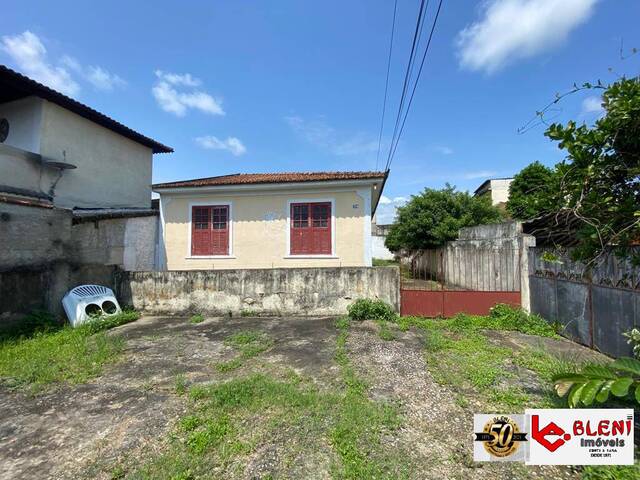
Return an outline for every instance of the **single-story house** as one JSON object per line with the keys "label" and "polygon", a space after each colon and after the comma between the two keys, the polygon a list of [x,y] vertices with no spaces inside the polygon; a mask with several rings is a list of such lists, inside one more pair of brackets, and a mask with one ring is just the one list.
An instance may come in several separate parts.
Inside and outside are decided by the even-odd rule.
{"label": "single-story house", "polygon": [[371,219],[376,209],[388,172],[314,172],[310,173],[275,173],[237,174],[152,185],[160,197],[160,269],[174,270],[297,267],[372,266]]}

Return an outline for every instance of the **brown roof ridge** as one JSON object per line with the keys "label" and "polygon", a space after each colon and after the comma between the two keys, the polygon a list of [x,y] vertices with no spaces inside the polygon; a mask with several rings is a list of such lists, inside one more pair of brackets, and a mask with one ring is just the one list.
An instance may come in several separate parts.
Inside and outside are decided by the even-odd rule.
{"label": "brown roof ridge", "polygon": [[154,153],[172,153],[173,149],[148,137],[137,132],[121,123],[94,109],[45,85],[42,84],[4,65],[0,64],[0,80],[10,84],[14,88],[25,94],[25,96],[32,95],[45,99],[115,132],[136,142],[152,149]]}
{"label": "brown roof ridge", "polygon": [[377,171],[316,171],[314,172],[283,172],[261,173],[239,173],[170,182],[159,183],[153,185],[153,189],[170,188],[214,186],[229,185],[256,184],[279,183],[292,183],[316,181],[333,181],[367,179],[383,179],[385,176],[385,172]]}

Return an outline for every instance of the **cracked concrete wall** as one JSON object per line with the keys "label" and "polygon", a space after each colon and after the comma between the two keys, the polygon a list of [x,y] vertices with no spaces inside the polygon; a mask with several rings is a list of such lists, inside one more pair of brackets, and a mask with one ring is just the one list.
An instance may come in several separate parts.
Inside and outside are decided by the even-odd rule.
{"label": "cracked concrete wall", "polygon": [[78,285],[92,283],[114,288],[114,272],[120,269],[149,270],[154,269],[157,223],[157,217],[151,216],[102,220],[72,225],[72,211],[65,209],[40,207],[0,202],[0,296],[0,321],[12,321],[36,309],[45,309],[56,315],[63,315],[61,299],[68,290]]}
{"label": "cracked concrete wall", "polygon": [[149,271],[154,270],[157,228],[158,223],[156,215],[140,217],[109,219],[100,220],[96,222],[92,221],[73,225],[71,239],[73,250],[73,261],[83,264],[93,264],[116,265],[125,270],[140,271]]}
{"label": "cracked concrete wall", "polygon": [[185,315],[196,313],[235,316],[243,314],[262,315],[344,315],[349,305],[359,298],[381,299],[390,304],[398,312],[400,304],[400,276],[398,267],[343,267],[339,268],[294,268],[197,271],[137,272],[120,272],[117,281],[117,294],[120,301],[148,314]]}

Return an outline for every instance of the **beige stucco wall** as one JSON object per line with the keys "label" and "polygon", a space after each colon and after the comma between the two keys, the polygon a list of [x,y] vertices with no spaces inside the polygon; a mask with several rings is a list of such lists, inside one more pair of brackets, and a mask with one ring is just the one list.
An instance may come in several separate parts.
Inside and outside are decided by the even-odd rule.
{"label": "beige stucco wall", "polygon": [[[366,226],[370,224],[367,188],[360,190],[355,189],[348,191],[323,191],[309,192],[299,191],[257,192],[253,194],[214,194],[197,196],[193,195],[161,194],[161,205],[164,224],[162,235],[164,242],[164,252],[160,254],[165,257],[167,270],[176,270],[243,268],[369,266],[370,250],[366,256],[365,251],[370,249]],[[289,232],[287,227],[288,201],[305,200],[323,200],[334,199],[335,230],[335,255],[331,258],[288,258],[287,243]],[[189,258],[190,252],[189,218],[190,206],[194,202],[205,204],[232,204],[231,258]]]}
{"label": "beige stucco wall", "polygon": [[149,208],[151,198],[152,150],[57,105],[35,97],[0,105],[0,118],[9,118],[10,132],[5,144],[28,151],[41,154],[47,158],[74,164],[78,169],[65,171],[56,185],[58,171],[43,167],[36,161],[17,155],[0,152],[0,184],[33,190],[48,194],[54,185],[54,204],[63,207],[134,207]]}

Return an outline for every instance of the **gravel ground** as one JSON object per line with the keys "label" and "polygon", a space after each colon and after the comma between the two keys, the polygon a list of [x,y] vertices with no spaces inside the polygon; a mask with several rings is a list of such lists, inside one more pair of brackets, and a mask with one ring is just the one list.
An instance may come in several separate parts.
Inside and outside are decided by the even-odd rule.
{"label": "gravel ground", "polygon": [[[265,366],[277,374],[293,370],[314,382],[324,390],[340,386],[340,370],[334,360],[337,331],[331,318],[214,318],[194,325],[184,318],[148,317],[113,330],[111,334],[127,337],[127,348],[121,361],[106,368],[102,376],[82,385],[62,385],[34,397],[0,387],[0,479],[54,479],[111,478],[114,464],[140,458],[161,448],[176,420],[186,410],[185,399],[175,393],[176,378],[181,374],[189,385],[205,382],[214,382],[249,373],[252,367],[246,366],[232,373],[219,373],[212,365],[233,358],[235,352],[223,342],[227,336],[240,330],[253,329],[264,331],[275,341],[274,347],[259,356],[263,371]],[[377,334],[378,326],[371,321],[351,326],[347,346],[350,362],[369,383],[371,398],[399,404],[405,423],[397,435],[383,440],[405,450],[415,478],[469,479],[474,478],[572,478],[572,471],[564,468],[526,468],[519,464],[475,464],[472,460],[472,418],[477,406],[461,406],[454,393],[437,384],[428,371],[424,358],[424,341],[420,331],[396,332],[395,341],[383,341]],[[241,469],[244,478],[260,478],[280,460],[279,445],[286,444],[287,438],[274,438],[270,444],[259,445]],[[291,476],[300,478],[311,471],[316,478],[327,478],[330,458],[320,450],[316,458],[294,459]],[[504,344],[528,342],[527,336],[502,334],[491,337],[493,341]],[[563,343],[560,347],[571,350],[571,346]]]}

